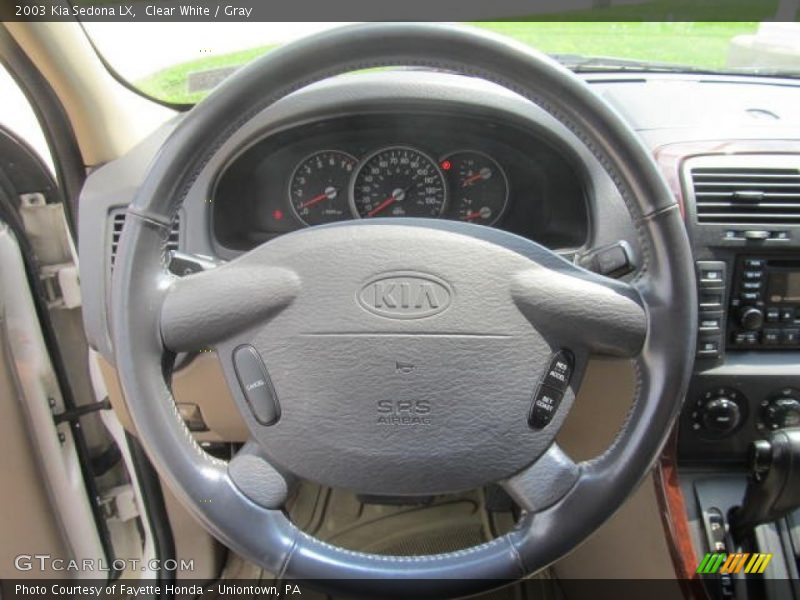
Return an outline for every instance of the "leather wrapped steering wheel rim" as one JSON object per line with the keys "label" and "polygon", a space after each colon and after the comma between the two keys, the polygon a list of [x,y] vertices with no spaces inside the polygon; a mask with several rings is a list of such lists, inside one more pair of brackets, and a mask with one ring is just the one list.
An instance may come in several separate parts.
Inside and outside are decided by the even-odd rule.
{"label": "leather wrapped steering wheel rim", "polygon": [[[460,27],[425,24],[368,24],[335,29],[281,48],[245,67],[186,115],[159,151],[129,211],[113,273],[112,331],[116,361],[124,394],[141,442],[162,477],[203,525],[230,548],[281,577],[324,580],[328,590],[386,597],[411,593],[438,597],[465,594],[532,574],[569,552],[614,513],[648,473],[677,417],[693,363],[697,316],[693,262],[680,211],[645,147],[619,115],[578,78],[546,56],[496,36]],[[517,269],[522,259],[535,262],[548,277],[516,278],[510,291],[519,312],[533,322],[549,306],[536,295],[556,278],[579,293],[599,294],[599,306],[608,308],[607,321],[587,302],[566,307],[603,341],[586,347],[635,359],[636,397],[626,421],[612,445],[600,457],[575,465],[554,447],[542,451],[514,474],[503,472],[510,492],[528,511],[513,532],[478,547],[436,556],[396,557],[363,554],[332,546],[299,531],[280,510],[287,457],[279,469],[249,443],[236,467],[208,456],[193,440],[180,417],[164,374],[165,350],[179,350],[198,342],[199,326],[207,336],[232,324],[229,319],[269,319],[292,303],[305,283],[277,264],[258,270],[275,255],[290,261],[297,243],[341,244],[361,236],[400,241],[408,237],[495,253]],[[202,273],[177,281],[166,273],[163,251],[172,220],[195,177],[225,140],[257,113],[295,91],[317,81],[350,71],[385,66],[416,66],[453,71],[490,80],[534,102],[568,127],[594,154],[618,186],[635,223],[643,261],[632,283],[610,282],[565,263],[542,248],[499,231],[422,221],[399,225],[364,223],[314,228],[270,242],[218,275]],[[199,318],[197,296],[245,274],[249,290],[268,290],[263,310],[255,300],[211,305],[205,320]],[[388,589],[382,580],[389,578],[408,582]],[[250,476],[259,482],[241,483]]]}

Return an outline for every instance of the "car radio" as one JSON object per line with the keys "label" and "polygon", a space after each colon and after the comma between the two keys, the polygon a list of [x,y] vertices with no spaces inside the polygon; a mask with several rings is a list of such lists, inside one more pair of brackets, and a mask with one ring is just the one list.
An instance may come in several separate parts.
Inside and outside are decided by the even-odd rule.
{"label": "car radio", "polygon": [[739,256],[736,261],[731,290],[728,333],[728,344],[730,348],[765,349],[800,348],[800,259],[769,256]]}

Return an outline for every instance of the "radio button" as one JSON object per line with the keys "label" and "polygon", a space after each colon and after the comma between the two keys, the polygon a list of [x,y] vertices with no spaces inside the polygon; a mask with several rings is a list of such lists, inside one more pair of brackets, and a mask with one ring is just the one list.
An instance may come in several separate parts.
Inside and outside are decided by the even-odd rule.
{"label": "radio button", "polygon": [[800,330],[796,329],[784,329],[783,332],[783,343],[787,345],[797,345],[800,341]]}
{"label": "radio button", "polygon": [[758,332],[740,332],[735,335],[734,342],[738,345],[749,346],[753,346],[757,345],[758,341]]}
{"label": "radio button", "polygon": [[777,322],[779,319],[779,309],[775,307],[769,307],[766,311],[766,322]]}
{"label": "radio button", "polygon": [[744,279],[753,281],[754,280],[761,280],[763,273],[759,271],[748,270],[743,272]]}
{"label": "radio button", "polygon": [[781,341],[781,331],[777,329],[764,329],[762,339],[764,345],[778,345]]}
{"label": "radio button", "polygon": [[762,283],[759,281],[746,281],[742,282],[741,286],[743,290],[760,290]]}
{"label": "radio button", "polygon": [[795,308],[782,308],[780,311],[780,320],[783,322],[793,322],[795,319]]}
{"label": "radio button", "polygon": [[744,292],[740,294],[740,300],[747,302],[757,302],[760,298],[760,292]]}
{"label": "radio button", "polygon": [[758,269],[762,268],[764,265],[764,259],[745,259],[744,262],[745,267],[749,268]]}

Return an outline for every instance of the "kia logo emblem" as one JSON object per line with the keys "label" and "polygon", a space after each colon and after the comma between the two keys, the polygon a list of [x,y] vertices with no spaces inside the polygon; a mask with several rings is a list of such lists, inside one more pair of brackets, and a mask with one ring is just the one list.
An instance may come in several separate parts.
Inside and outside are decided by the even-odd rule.
{"label": "kia logo emblem", "polygon": [[443,280],[432,275],[413,272],[395,272],[380,275],[372,279],[362,286],[357,295],[358,303],[369,312],[383,317],[395,319],[417,319],[429,317],[442,313],[450,307],[453,294],[451,286]]}

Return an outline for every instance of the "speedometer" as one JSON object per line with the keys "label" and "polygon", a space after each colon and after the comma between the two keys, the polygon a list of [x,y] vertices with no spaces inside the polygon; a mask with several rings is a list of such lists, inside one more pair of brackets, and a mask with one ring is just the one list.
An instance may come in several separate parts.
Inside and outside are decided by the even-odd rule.
{"label": "speedometer", "polygon": [[442,172],[432,159],[418,150],[408,147],[397,146],[380,150],[367,157],[362,163],[353,180],[351,198],[355,213],[362,218],[367,218],[383,216],[439,217],[445,208],[446,184]]}

